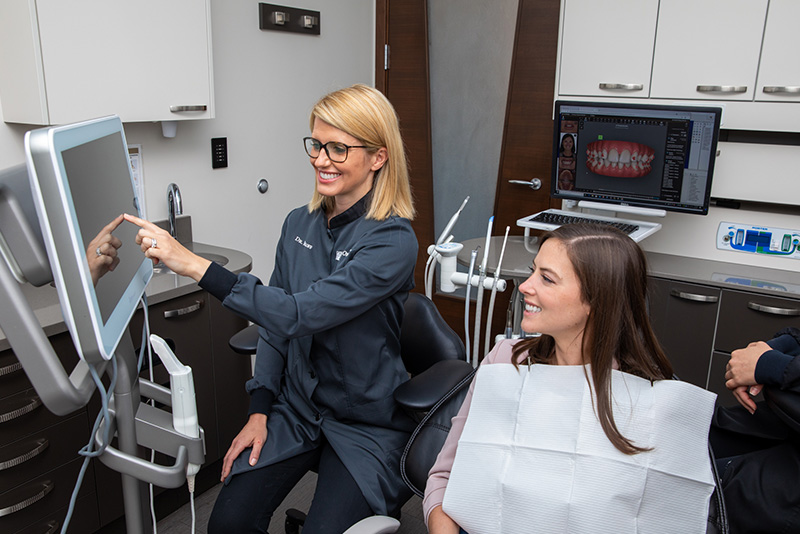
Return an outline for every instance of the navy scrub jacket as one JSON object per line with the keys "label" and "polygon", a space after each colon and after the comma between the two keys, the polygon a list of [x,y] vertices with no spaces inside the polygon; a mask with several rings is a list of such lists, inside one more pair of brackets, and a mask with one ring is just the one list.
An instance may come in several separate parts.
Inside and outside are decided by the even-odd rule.
{"label": "navy scrub jacket", "polygon": [[345,212],[331,219],[329,227],[323,209],[309,213],[305,206],[292,211],[285,220],[276,253],[275,268],[268,287],[250,273],[236,275],[213,263],[199,284],[222,301],[223,305],[261,326],[254,377],[246,384],[251,397],[250,413],[267,413],[268,437],[255,467],[248,465],[249,448],[234,463],[232,475],[274,463],[316,447],[322,437],[328,441],[356,481],[375,514],[387,514],[400,507],[410,494],[400,476],[399,460],[414,424],[393,401],[393,390],[409,378],[400,356],[399,338],[406,295],[414,287],[413,272],[419,246],[408,219],[393,217],[380,221],[364,218],[370,193]]}

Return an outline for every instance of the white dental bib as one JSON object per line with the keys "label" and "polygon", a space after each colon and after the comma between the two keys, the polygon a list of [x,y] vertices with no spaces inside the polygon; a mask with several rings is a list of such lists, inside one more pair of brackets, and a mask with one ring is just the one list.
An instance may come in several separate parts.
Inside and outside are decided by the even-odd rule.
{"label": "white dental bib", "polygon": [[705,533],[710,496],[715,488],[708,451],[708,433],[716,395],[693,385],[673,380],[650,381],[617,371],[612,372],[613,417],[620,432],[637,446],[650,447],[654,450],[627,456],[610,444],[597,419],[583,366],[521,365],[518,371],[512,364],[483,365],[478,371],[468,418],[461,437],[444,498],[443,510],[470,534],[577,533],[641,534],[658,533]]}

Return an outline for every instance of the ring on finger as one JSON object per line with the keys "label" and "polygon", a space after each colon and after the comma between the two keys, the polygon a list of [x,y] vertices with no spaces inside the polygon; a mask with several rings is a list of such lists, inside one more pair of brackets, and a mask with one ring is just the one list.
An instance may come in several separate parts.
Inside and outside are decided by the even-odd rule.
{"label": "ring on finger", "polygon": [[96,255],[99,257],[104,255],[101,250],[101,247],[98,246],[96,249]]}
{"label": "ring on finger", "polygon": [[154,237],[152,238],[151,239],[151,243],[150,248],[157,248],[157,241],[155,237]]}

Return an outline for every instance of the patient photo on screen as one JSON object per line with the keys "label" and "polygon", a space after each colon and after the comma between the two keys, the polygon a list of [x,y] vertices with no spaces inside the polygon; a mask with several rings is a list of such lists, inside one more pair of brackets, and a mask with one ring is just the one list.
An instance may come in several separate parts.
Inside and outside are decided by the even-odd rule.
{"label": "patient photo on screen", "polygon": [[576,145],[575,136],[570,133],[562,134],[559,153],[559,169],[563,169],[574,170],[576,162]]}

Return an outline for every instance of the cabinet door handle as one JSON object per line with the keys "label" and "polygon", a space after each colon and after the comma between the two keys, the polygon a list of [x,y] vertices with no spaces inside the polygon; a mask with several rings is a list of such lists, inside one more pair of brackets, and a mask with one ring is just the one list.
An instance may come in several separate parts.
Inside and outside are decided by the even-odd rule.
{"label": "cabinet door handle", "polygon": [[670,295],[681,299],[693,301],[697,302],[710,303],[716,303],[720,300],[718,296],[697,294],[685,292],[675,289],[670,289]]}
{"label": "cabinet door handle", "polygon": [[38,396],[34,396],[29,398],[23,406],[16,408],[4,413],[0,414],[0,423],[4,423],[22,416],[31,412],[43,404]]}
{"label": "cabinet door handle", "polygon": [[49,446],[49,441],[45,438],[41,438],[29,443],[34,446],[27,451],[13,458],[6,460],[0,461],[0,471],[14,467],[23,463],[41,454]]}
{"label": "cabinet door handle", "polygon": [[796,308],[783,308],[772,306],[765,305],[750,301],[747,305],[747,307],[753,310],[774,315],[789,316],[800,316],[800,309]]}
{"label": "cabinet door handle", "polygon": [[643,90],[643,84],[635,83],[599,83],[599,89],[610,90],[635,91],[639,91]]}
{"label": "cabinet door handle", "polygon": [[800,86],[764,86],[762,90],[765,93],[788,94],[800,94]]}
{"label": "cabinet door handle", "polygon": [[41,488],[33,495],[24,499],[16,504],[0,509],[0,517],[7,516],[30,506],[39,501],[54,489],[54,482],[47,480],[36,485],[34,489],[38,486]]}
{"label": "cabinet door handle", "polygon": [[164,311],[164,317],[169,318],[186,315],[200,310],[204,302],[199,300],[193,304],[183,308],[171,310]]}
{"label": "cabinet door handle", "polygon": [[170,106],[170,112],[176,113],[185,112],[189,112],[206,111],[208,106],[204,105],[178,105],[176,106]]}
{"label": "cabinet door handle", "polygon": [[696,89],[698,92],[711,93],[743,93],[747,92],[747,86],[716,85],[697,85]]}
{"label": "cabinet door handle", "polygon": [[17,361],[16,362],[0,367],[0,377],[16,372],[22,369],[21,363]]}

